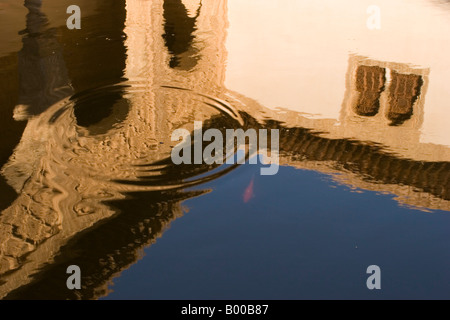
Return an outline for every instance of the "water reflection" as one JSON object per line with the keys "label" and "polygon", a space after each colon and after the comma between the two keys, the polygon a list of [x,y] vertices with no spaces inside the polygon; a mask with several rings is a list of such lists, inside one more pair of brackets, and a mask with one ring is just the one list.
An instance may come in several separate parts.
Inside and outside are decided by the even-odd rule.
{"label": "water reflection", "polygon": [[[411,118],[413,114],[413,109],[416,109],[416,113],[420,113],[417,106],[414,108],[415,103],[421,94],[421,89],[423,85],[423,76],[420,74],[421,70],[414,70],[410,68],[409,72],[415,73],[404,74],[408,68],[406,65],[387,63],[372,60],[371,62],[379,65],[390,66],[389,83],[390,84],[386,85],[386,67],[381,67],[376,65],[370,66],[362,64],[357,67],[355,81],[356,85],[352,84],[355,88],[359,96],[354,108],[355,113],[361,116],[373,117],[378,114],[380,107],[380,101],[383,91],[387,88],[388,97],[384,107],[387,119],[391,121],[389,125],[396,126],[400,125]],[[426,97],[424,92],[421,99]],[[395,69],[402,69],[400,72]],[[360,62],[364,61],[368,60],[360,60]]]}
{"label": "water reflection", "polygon": [[[172,220],[182,216],[181,200],[201,195],[204,192],[176,192],[158,193],[135,193],[129,196],[126,200],[109,202],[108,205],[120,212],[124,212],[128,214],[121,214],[98,227],[95,231],[76,237],[60,249],[54,263],[50,264],[41,272],[38,280],[29,285],[10,293],[5,299],[94,299],[108,294],[111,279],[117,276],[122,271],[142,257],[142,249],[152,244],[161,236]],[[84,285],[81,290],[68,291],[65,282],[65,273],[67,265],[78,264],[83,271],[81,280]]]}
{"label": "water reflection", "polygon": [[413,114],[413,106],[419,96],[423,82],[422,77],[419,75],[410,74],[404,75],[392,70],[391,75],[392,80],[389,92],[389,105],[388,118],[392,121],[391,125],[400,125],[405,121],[410,119]]}
{"label": "water reflection", "polygon": [[[86,129],[89,135],[105,134],[110,130],[124,121],[129,113],[130,103],[124,96],[125,92],[121,86],[116,86],[109,90],[100,91],[98,90],[93,90],[89,93],[85,92],[81,97],[76,95],[72,97],[74,104],[74,115],[77,125]],[[54,122],[56,117],[52,117],[51,121]]]}
{"label": "water reflection", "polygon": [[201,0],[194,17],[189,17],[187,9],[181,0],[168,0],[163,3],[164,31],[163,37],[167,48],[171,56],[169,63],[170,68],[177,68],[183,70],[190,70],[195,66],[199,57],[196,55],[198,51],[193,45],[195,38],[196,23],[202,7]]}
{"label": "water reflection", "polygon": [[[169,156],[174,143],[169,138],[176,128],[186,128],[192,132],[193,121],[203,121],[205,129],[278,129],[280,133],[280,161],[282,165],[323,172],[335,176],[338,181],[358,188],[393,193],[400,203],[430,209],[450,210],[449,162],[442,159],[442,146],[423,145],[419,138],[430,69],[351,55],[348,62],[347,81],[339,128],[334,121],[308,118],[295,112],[277,113],[251,98],[225,88],[225,49],[226,1],[199,3],[192,16],[181,0],[146,2],[126,0],[125,41],[117,45],[126,48],[127,54],[117,54],[118,65],[124,67],[112,85],[98,86],[84,91],[84,81],[79,81],[81,90],[67,99],[70,83],[67,73],[80,80],[80,64],[65,62],[61,53],[41,55],[40,45],[59,52],[53,31],[39,31],[47,22],[35,2],[29,1],[28,34],[25,38],[19,70],[23,89],[21,104],[27,105],[27,126],[13,155],[2,169],[2,174],[19,195],[0,215],[0,275],[0,298],[74,298],[91,299],[106,295],[111,280],[141,257],[141,250],[155,241],[172,221],[183,214],[182,201],[213,191],[201,189],[201,185],[232,173],[237,166],[199,165],[174,165]],[[65,269],[71,263],[82,268],[82,291],[69,291],[65,286]],[[110,14],[124,15],[125,7],[112,9]],[[94,49],[87,46],[81,51],[88,57]],[[77,45],[69,43],[67,50],[76,49]],[[196,192],[187,188],[200,185]],[[428,157],[425,162],[422,157],[424,150]],[[400,149],[407,141],[407,150]],[[30,74],[39,76],[37,81]]]}
{"label": "water reflection", "polygon": [[385,77],[385,69],[375,66],[359,66],[357,70],[356,81],[357,87],[357,91],[361,94],[355,108],[355,112],[359,115],[364,116],[373,116],[377,114],[380,106],[380,96],[381,92],[384,87]]}
{"label": "water reflection", "polygon": [[[140,64],[150,66],[154,61],[148,61],[149,54],[142,51],[142,42],[134,37],[140,34],[141,20],[149,21],[135,1],[128,6],[126,29],[129,36],[125,41],[128,51],[124,73],[131,81],[82,91],[49,107],[45,105],[41,113],[29,120],[21,140],[9,162],[2,169],[2,173],[20,196],[1,214],[2,243],[1,272],[4,283],[1,289],[2,296],[32,280],[35,273],[53,266],[47,262],[68,259],[63,255],[55,256],[68,241],[82,231],[97,229],[99,223],[122,213],[118,207],[128,212],[128,206],[111,206],[112,202],[122,200],[129,204],[128,198],[136,197],[135,192],[147,192],[147,199],[153,199],[141,209],[162,205],[166,196],[168,201],[177,202],[179,194],[169,191],[161,196],[161,190],[180,189],[217,178],[236,167],[232,165],[206,176],[202,174],[212,171],[217,166],[175,166],[170,160],[171,143],[170,135],[177,127],[192,125],[194,120],[203,120],[205,127],[226,128],[238,127],[242,122],[237,111],[223,99],[211,98],[208,90],[202,90],[198,93],[182,88],[154,84],[158,77],[165,73],[160,71],[153,72]],[[176,203],[167,214],[180,211]],[[150,15],[150,3],[142,3]],[[147,218],[152,216],[151,210],[146,212]],[[166,82],[172,83],[171,79],[162,78]],[[199,193],[186,193],[188,197]],[[87,271],[86,278],[93,276]],[[92,261],[85,261],[90,266]]]}

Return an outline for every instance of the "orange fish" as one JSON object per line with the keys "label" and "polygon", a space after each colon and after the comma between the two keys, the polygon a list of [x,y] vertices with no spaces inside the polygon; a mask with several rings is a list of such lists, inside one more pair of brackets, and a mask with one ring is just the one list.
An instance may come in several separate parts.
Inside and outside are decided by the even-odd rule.
{"label": "orange fish", "polygon": [[253,189],[254,183],[254,177],[253,177],[250,182],[246,189],[245,190],[243,195],[243,199],[244,203],[246,203],[250,201],[250,200],[254,195]]}

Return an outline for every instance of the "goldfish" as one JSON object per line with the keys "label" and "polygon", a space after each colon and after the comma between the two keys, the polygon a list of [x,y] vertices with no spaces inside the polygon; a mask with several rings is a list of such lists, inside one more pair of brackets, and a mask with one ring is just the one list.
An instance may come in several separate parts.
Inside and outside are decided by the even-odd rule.
{"label": "goldfish", "polygon": [[243,194],[243,199],[244,203],[245,203],[249,202],[252,197],[254,197],[254,193],[253,189],[254,183],[254,178],[253,176],[249,184],[246,188]]}

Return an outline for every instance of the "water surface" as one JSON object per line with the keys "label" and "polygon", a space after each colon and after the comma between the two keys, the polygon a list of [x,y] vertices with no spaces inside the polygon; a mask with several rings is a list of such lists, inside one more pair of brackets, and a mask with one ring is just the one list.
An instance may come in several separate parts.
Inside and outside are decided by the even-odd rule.
{"label": "water surface", "polygon": [[[449,50],[450,4],[446,1],[379,1],[380,29],[367,28],[368,1],[284,1],[238,0],[77,1],[82,11],[81,30],[69,30],[66,25],[68,1],[24,1],[24,5],[0,0],[0,105],[2,109],[0,155],[0,298],[10,299],[448,299],[450,291],[450,219],[448,114],[450,61],[446,54]],[[276,175],[261,176],[262,163],[248,163],[256,155],[245,152],[246,164],[174,164],[170,155],[177,142],[170,140],[174,130],[182,128],[194,133],[194,121],[202,121],[204,130],[249,129],[279,131],[279,170]],[[67,266],[78,265],[82,271],[80,291],[66,288]],[[381,290],[368,290],[366,268],[377,264],[381,270]]]}

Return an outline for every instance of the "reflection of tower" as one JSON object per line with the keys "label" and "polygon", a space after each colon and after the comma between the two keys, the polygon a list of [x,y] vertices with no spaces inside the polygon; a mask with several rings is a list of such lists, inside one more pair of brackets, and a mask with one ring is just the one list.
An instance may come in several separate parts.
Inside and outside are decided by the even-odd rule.
{"label": "reflection of tower", "polygon": [[[45,29],[49,19],[41,12],[41,0],[26,0],[24,5],[29,11],[26,18],[26,29],[24,30],[23,47],[19,54],[19,76],[20,80],[19,103],[14,112],[14,117],[18,120],[26,119],[40,114],[56,102],[72,94],[72,90],[63,58],[61,47],[56,39],[56,29]],[[57,190],[45,184],[31,182],[29,186],[33,195],[28,193],[19,197],[15,204],[2,213],[0,223],[0,274],[19,267],[18,257],[30,252],[35,248],[34,243],[48,238],[57,233],[60,220],[51,203],[51,199],[41,195]],[[2,170],[8,181],[18,192],[30,176],[32,171],[37,165],[45,149],[46,131],[34,127],[32,118],[24,134],[25,138],[16,149],[14,158],[18,155],[20,164],[16,166],[5,166]]]}
{"label": "reflection of tower", "polygon": [[[2,170],[9,183],[13,185],[19,195],[12,205],[1,213],[0,220],[0,274],[6,283],[0,284],[0,296],[29,282],[30,276],[52,260],[63,245],[80,232],[90,228],[100,221],[114,216],[117,212],[105,202],[124,199],[124,192],[130,191],[124,185],[117,190],[113,179],[136,179],[141,172],[138,166],[130,165],[141,162],[150,163],[170,156],[170,137],[174,128],[184,125],[192,124],[194,120],[205,120],[216,114],[218,110],[199,107],[200,101],[189,97],[186,90],[160,91],[160,85],[171,85],[210,95],[219,91],[223,82],[224,70],[224,47],[226,16],[225,1],[211,1],[204,3],[196,19],[197,29],[203,30],[190,45],[195,45],[198,55],[197,64],[188,70],[170,67],[170,56],[162,36],[164,32],[163,1],[148,1],[128,0],[126,4],[127,14],[125,24],[127,55],[124,74],[133,88],[128,91],[126,86],[115,88],[110,92],[88,95],[100,103],[110,103],[112,112],[108,117],[95,124],[84,123],[77,116],[77,108],[83,108],[83,102],[75,98],[52,106],[41,114],[29,121],[16,151]],[[108,131],[99,127],[107,124]]]}

